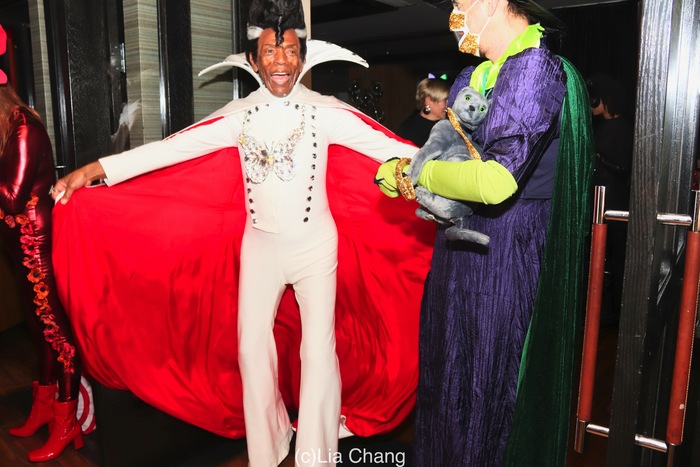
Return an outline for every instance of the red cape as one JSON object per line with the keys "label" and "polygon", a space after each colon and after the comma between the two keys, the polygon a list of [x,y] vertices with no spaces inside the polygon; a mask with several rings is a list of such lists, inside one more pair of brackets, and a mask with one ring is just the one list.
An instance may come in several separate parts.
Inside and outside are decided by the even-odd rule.
{"label": "red cape", "polygon": [[[79,190],[66,205],[58,204],[54,210],[54,262],[58,291],[70,317],[86,373],[106,387],[129,390],[147,403],[178,418],[225,437],[236,438],[245,436],[240,379],[237,363],[237,290],[240,244],[246,217],[241,169],[236,147],[128,180],[120,185]],[[420,301],[432,251],[435,227],[413,215],[417,204],[384,197],[372,182],[378,163],[341,146],[330,146],[328,178],[329,202],[340,233],[336,319],[337,349],[342,379],[342,410],[348,428],[357,435],[367,436],[389,431],[401,423],[413,408],[418,375],[418,330]],[[279,360],[279,387],[292,414],[298,408],[300,372],[299,348],[301,332],[298,308],[290,288],[279,307],[275,328]],[[365,117],[365,121],[390,135],[388,131]]]}

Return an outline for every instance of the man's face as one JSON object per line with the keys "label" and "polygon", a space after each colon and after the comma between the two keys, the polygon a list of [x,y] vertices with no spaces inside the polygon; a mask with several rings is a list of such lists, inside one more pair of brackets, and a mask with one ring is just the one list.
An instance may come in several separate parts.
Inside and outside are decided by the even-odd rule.
{"label": "man's face", "polygon": [[290,93],[305,63],[300,59],[300,41],[294,30],[290,29],[284,32],[283,41],[279,46],[275,45],[275,31],[269,28],[262,31],[258,41],[258,53],[256,62],[251,62],[254,71],[258,73],[266,88],[274,95],[278,97],[284,97]]}

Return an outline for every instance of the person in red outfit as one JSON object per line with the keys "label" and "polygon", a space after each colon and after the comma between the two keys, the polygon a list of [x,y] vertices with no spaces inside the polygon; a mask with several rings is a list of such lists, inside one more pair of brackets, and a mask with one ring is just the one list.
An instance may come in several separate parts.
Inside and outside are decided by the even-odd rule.
{"label": "person in red outfit", "polygon": [[[12,262],[11,266],[16,277],[21,304],[27,315],[27,323],[38,347],[39,379],[33,382],[33,400],[30,415],[22,426],[10,428],[9,434],[19,437],[30,437],[46,424],[50,426],[49,439],[43,446],[29,453],[29,460],[35,462],[47,461],[58,457],[71,441],[77,449],[83,446],[81,427],[76,416],[81,375],[81,367],[67,316],[57,296],[51,259],[53,201],[49,192],[56,178],[51,144],[43,123],[37,113],[23,102],[7,82],[7,76],[0,70],[0,232]],[[4,52],[6,37],[5,31],[0,26],[0,53]]]}

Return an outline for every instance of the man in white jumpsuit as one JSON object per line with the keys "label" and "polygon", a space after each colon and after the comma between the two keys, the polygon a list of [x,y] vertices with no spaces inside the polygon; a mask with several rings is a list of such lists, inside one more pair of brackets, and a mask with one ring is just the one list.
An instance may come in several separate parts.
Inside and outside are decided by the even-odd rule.
{"label": "man in white jumpsuit", "polygon": [[334,144],[345,146],[381,162],[394,157],[412,157],[417,148],[399,142],[370,127],[338,100],[311,91],[298,82],[305,63],[305,31],[297,28],[278,31],[272,28],[253,27],[249,26],[249,37],[258,35],[257,56],[251,52],[247,58],[264,86],[246,98],[234,101],[202,121],[162,141],[154,142],[117,155],[106,157],[78,169],[57,182],[54,193],[63,192],[61,202],[68,202],[73,191],[99,179],[113,185],[141,174],[205,155],[225,147],[238,146],[244,175],[248,216],[241,249],[238,322],[239,362],[243,386],[244,415],[250,466],[277,466],[288,454],[293,429],[277,383],[277,356],[273,328],[277,308],[287,283],[293,286],[300,310],[303,333],[301,348],[301,383],[295,457],[297,465],[335,465],[339,432],[343,433],[340,410],[341,382],[335,347],[335,310],[338,237],[326,195],[326,177],[328,146]]}

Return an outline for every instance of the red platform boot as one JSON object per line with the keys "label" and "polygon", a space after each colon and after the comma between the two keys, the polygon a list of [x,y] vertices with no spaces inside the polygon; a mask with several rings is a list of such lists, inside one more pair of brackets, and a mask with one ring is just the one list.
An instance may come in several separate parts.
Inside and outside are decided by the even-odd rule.
{"label": "red platform boot", "polygon": [[33,399],[30,413],[23,426],[15,427],[9,429],[9,434],[18,437],[29,437],[35,434],[38,429],[54,420],[54,413],[53,404],[55,400],[57,392],[57,384],[41,385],[37,381],[33,381]]}
{"label": "red platform boot", "polygon": [[75,449],[81,449],[84,445],[81,428],[76,418],[77,404],[77,399],[65,402],[54,401],[54,425],[48,440],[43,446],[29,453],[29,460],[33,462],[42,462],[54,459],[60,455],[68,444],[72,441]]}

